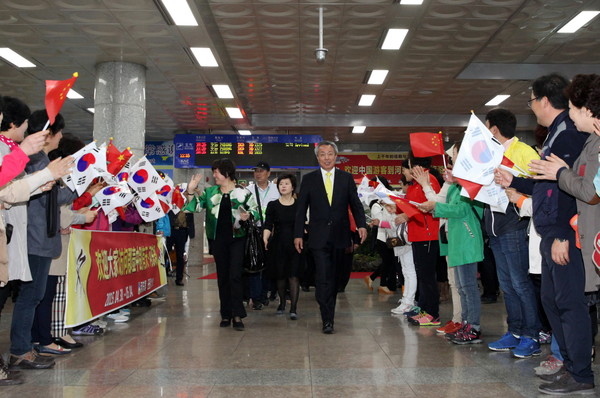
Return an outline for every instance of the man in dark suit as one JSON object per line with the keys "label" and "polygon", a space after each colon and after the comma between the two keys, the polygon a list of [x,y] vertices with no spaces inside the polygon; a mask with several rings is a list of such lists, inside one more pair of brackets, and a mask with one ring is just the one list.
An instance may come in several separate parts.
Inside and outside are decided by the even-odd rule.
{"label": "man in dark suit", "polygon": [[303,248],[303,236],[307,214],[309,209],[308,237],[307,245],[314,259],[316,271],[315,281],[316,289],[316,298],[320,308],[323,325],[323,332],[327,334],[333,333],[333,326],[337,293],[336,278],[336,266],[341,260],[345,248],[352,244],[349,214],[348,209],[350,208],[356,223],[361,242],[365,240],[367,235],[364,209],[358,197],[356,185],[351,174],[335,168],[335,164],[338,152],[337,147],[333,142],[323,141],[314,149],[320,168],[306,175],[302,180],[297,209],[294,234],[294,243],[297,250],[301,252]]}

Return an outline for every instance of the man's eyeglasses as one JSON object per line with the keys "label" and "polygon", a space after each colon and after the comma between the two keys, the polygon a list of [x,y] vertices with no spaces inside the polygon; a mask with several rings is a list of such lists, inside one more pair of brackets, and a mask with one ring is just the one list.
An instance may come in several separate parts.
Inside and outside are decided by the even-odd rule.
{"label": "man's eyeglasses", "polygon": [[534,100],[538,100],[540,98],[538,97],[534,97],[527,101],[527,105],[529,109],[530,108],[532,107],[532,103]]}

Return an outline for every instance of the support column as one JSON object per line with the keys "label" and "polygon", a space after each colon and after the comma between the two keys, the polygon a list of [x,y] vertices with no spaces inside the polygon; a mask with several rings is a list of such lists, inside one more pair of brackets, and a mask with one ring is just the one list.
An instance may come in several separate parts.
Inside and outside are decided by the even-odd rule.
{"label": "support column", "polygon": [[114,138],[113,143],[121,150],[130,147],[134,154],[134,159],[138,159],[144,155],[145,133],[145,99],[146,69],[144,65],[126,62],[105,62],[97,65],[96,70],[95,96],[94,101],[95,109],[93,138],[100,144],[104,142],[108,143],[110,136]]}

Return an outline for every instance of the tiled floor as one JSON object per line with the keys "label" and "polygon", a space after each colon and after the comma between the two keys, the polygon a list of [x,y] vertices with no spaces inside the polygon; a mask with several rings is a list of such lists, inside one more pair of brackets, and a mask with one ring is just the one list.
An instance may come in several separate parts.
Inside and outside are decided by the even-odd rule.
{"label": "tiled floor", "polygon": [[[275,312],[276,305],[272,304],[261,311],[249,311],[245,332],[219,328],[218,300],[216,280],[197,280],[198,277],[214,271],[214,265],[191,268],[191,278],[184,287],[176,287],[171,279],[167,300],[148,309],[133,308],[130,323],[110,324],[105,336],[80,338],[87,346],[57,360],[54,370],[23,371],[26,382],[23,386],[0,387],[0,396],[25,398],[80,397],[108,398],[201,397],[404,397],[538,397],[537,387],[539,383],[532,370],[542,358],[516,360],[507,353],[490,352],[484,344],[458,347],[447,342],[432,329],[410,326],[402,317],[390,315],[389,310],[395,306],[398,296],[383,296],[368,291],[361,280],[351,280],[346,292],[339,295],[334,335],[323,335],[314,294],[302,292],[298,310],[300,318],[297,322]],[[491,341],[505,332],[503,302],[483,306],[482,322],[485,341]],[[11,305],[0,319],[0,342],[4,352],[7,348]],[[442,304],[442,320],[447,320],[451,304]],[[550,348],[545,345],[543,357]]]}

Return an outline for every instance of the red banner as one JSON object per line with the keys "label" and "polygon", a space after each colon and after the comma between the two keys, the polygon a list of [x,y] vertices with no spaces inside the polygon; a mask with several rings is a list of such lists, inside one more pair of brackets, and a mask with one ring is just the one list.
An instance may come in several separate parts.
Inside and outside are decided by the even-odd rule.
{"label": "red banner", "polygon": [[347,153],[343,152],[338,154],[337,162],[336,166],[340,169],[352,174],[355,180],[359,183],[364,175],[370,178],[376,175],[384,176],[390,183],[395,185],[399,182],[401,175],[401,164],[403,160],[407,158],[407,152],[384,152],[362,153]]}
{"label": "red banner", "polygon": [[71,235],[68,254],[66,326],[71,327],[81,324],[133,302],[166,284],[162,238],[154,235],[132,232],[111,232],[79,230],[73,229]]}

